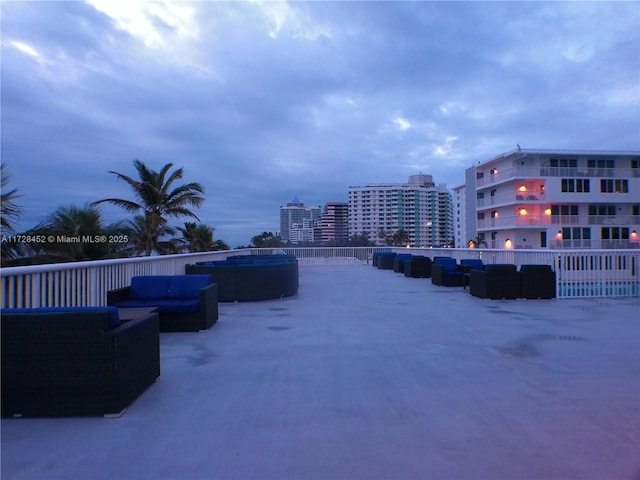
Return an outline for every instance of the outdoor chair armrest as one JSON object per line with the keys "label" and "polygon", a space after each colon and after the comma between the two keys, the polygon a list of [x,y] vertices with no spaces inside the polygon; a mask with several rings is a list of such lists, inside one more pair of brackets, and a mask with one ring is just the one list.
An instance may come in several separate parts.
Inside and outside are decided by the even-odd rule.
{"label": "outdoor chair armrest", "polygon": [[127,321],[121,322],[119,326],[105,332],[105,335],[112,336],[118,336],[118,337],[132,334],[132,332],[142,329],[151,329],[152,333],[154,329],[153,324],[153,320],[149,321],[149,317],[157,316],[157,311],[155,311]]}
{"label": "outdoor chair armrest", "polygon": [[200,305],[200,310],[211,314],[214,312],[216,313],[215,318],[217,319],[218,304],[217,285],[216,283],[212,283],[206,287],[202,288],[199,293]]}
{"label": "outdoor chair armrest", "polygon": [[107,305],[112,306],[129,299],[131,290],[131,286],[125,287],[107,291]]}

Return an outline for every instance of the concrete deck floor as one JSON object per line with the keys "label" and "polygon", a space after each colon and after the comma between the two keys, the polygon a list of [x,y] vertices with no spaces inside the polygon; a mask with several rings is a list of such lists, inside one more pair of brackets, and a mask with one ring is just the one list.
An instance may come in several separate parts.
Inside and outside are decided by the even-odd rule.
{"label": "concrete deck floor", "polygon": [[161,334],[162,378],[133,403],[121,418],[3,419],[1,425],[2,480],[81,479],[247,479],[475,479],[640,479],[640,299],[607,299],[495,301],[473,298],[460,288],[435,287],[426,279],[413,279],[367,266],[300,266],[300,294],[287,299],[256,303],[220,304],[220,321],[206,332]]}

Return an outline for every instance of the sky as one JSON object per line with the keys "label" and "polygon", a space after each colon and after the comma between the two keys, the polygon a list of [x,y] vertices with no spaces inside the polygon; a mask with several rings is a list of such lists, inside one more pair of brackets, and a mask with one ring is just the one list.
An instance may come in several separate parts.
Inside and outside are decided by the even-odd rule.
{"label": "sky", "polygon": [[[135,176],[136,158],[157,171],[168,162],[184,169],[183,183],[198,182],[204,185],[206,201],[195,211],[201,222],[215,228],[215,237],[233,246],[248,245],[252,236],[279,230],[279,209],[296,195],[306,206],[321,206],[330,201],[347,201],[349,187],[377,183],[404,183],[415,173],[432,174],[435,183],[455,187],[464,183],[464,169],[515,148],[640,151],[640,2],[213,2],[142,2],[114,0],[51,2],[7,1],[1,2],[1,154],[10,178],[9,188],[17,188],[23,213],[16,225],[20,232],[33,227],[60,206],[85,205],[107,197],[133,198],[130,188],[109,171]],[[104,203],[100,208],[106,223],[131,218],[125,211]],[[190,219],[171,220],[174,226]]]}

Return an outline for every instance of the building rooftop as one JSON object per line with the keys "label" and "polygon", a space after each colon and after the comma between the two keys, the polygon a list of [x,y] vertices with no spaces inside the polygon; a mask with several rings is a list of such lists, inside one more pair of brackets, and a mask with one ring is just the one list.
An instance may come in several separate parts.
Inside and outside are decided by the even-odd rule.
{"label": "building rooftop", "polygon": [[620,156],[631,157],[640,156],[640,151],[626,151],[604,150],[566,150],[518,148],[518,147],[513,150],[501,153],[482,163],[482,165],[514,155],[552,155],[560,157],[573,156],[588,156],[593,158],[604,157],[615,157]]}
{"label": "building rooftop", "polygon": [[161,377],[118,418],[2,419],[1,474],[5,480],[81,479],[226,479],[456,479],[640,479],[640,299],[485,300],[473,297],[459,287],[438,287],[425,280],[367,266],[300,265],[300,290],[296,297],[264,302],[220,304],[220,321],[204,333],[161,333]]}

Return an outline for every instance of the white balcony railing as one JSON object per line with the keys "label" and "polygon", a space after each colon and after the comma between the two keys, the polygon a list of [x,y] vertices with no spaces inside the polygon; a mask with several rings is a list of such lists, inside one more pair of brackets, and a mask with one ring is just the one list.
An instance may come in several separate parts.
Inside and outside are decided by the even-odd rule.
{"label": "white balcony railing", "polygon": [[493,174],[486,174],[484,177],[476,179],[476,188],[481,188],[489,185],[496,184],[515,178],[535,178],[554,177],[577,178],[636,178],[640,176],[640,170],[636,168],[612,168],[562,167],[534,166],[522,166],[503,169]]}
{"label": "white balcony railing", "polygon": [[322,248],[247,249],[227,251],[57,264],[1,268],[1,307],[76,306],[105,305],[107,291],[129,285],[131,277],[137,275],[184,274],[186,264],[210,260],[220,260],[232,255],[255,253],[284,253],[296,255],[300,264],[369,264],[375,251],[391,251],[428,256],[449,256],[459,260],[465,258],[481,258],[485,264],[501,263],[522,264],[549,264],[556,272],[556,289],[558,298],[592,297],[613,296],[619,297],[640,296],[640,250],[523,250],[471,249],[376,247],[328,247]]}
{"label": "white balcony railing", "polygon": [[640,216],[633,215],[600,216],[582,215],[549,215],[543,214],[502,215],[492,218],[477,219],[477,228],[481,230],[501,228],[502,229],[532,226],[566,225],[595,227],[600,226],[606,227],[613,226],[629,226],[640,225]]}
{"label": "white balcony railing", "polygon": [[482,198],[477,198],[477,207],[480,208],[504,204],[510,204],[514,203],[523,204],[542,202],[546,201],[546,196],[544,192],[538,192],[509,192],[493,195],[486,195]]}

